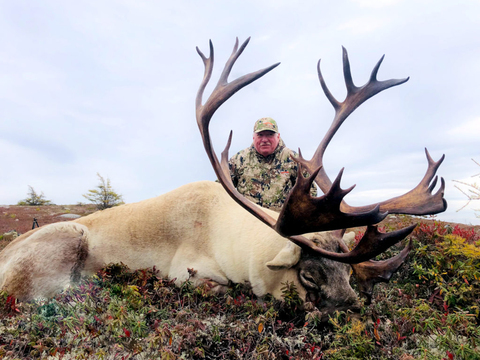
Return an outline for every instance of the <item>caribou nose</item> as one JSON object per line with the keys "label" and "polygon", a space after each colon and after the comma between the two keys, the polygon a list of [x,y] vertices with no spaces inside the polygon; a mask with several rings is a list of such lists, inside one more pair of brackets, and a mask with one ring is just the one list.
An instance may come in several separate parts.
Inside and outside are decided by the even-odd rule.
{"label": "caribou nose", "polygon": [[362,308],[361,303],[357,300],[359,299],[350,299],[352,300],[343,301],[335,306],[333,307],[333,311],[347,311],[356,312],[354,313],[360,312],[361,308]]}
{"label": "caribou nose", "polygon": [[[362,306],[361,302],[356,297],[348,299],[342,299],[334,302],[324,301],[317,303],[317,308],[320,312],[322,314],[321,319],[322,323],[328,321],[330,316],[331,316],[337,311],[347,311],[356,315],[360,313]],[[305,309],[308,311],[308,308]]]}
{"label": "caribou nose", "polygon": [[356,313],[360,313],[362,306],[360,302],[356,300],[348,309],[353,312]]}

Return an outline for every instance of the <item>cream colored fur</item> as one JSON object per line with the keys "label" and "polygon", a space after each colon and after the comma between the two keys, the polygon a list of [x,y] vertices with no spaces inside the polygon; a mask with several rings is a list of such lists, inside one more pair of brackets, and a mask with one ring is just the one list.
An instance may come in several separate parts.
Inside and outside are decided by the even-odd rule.
{"label": "cream colored fur", "polygon": [[[101,211],[68,223],[51,224],[24,234],[8,245],[0,255],[0,287],[20,298],[27,299],[50,296],[66,287],[81,269],[83,275],[92,274],[108,263],[125,263],[131,270],[156,266],[162,275],[174,279],[179,284],[188,279],[188,268],[196,270],[196,274],[191,280],[197,285],[210,279],[218,291],[232,283],[249,283],[258,296],[269,293],[280,299],[282,283],[287,281],[296,283],[301,296],[305,297],[305,291],[299,284],[296,270],[290,268],[298,262],[301,252],[298,247],[278,234],[255,218],[232,200],[218,183],[203,181],[188,184],[158,197]],[[80,252],[85,250],[86,261],[76,259],[74,255]],[[273,216],[278,216],[273,212],[268,212]]]}

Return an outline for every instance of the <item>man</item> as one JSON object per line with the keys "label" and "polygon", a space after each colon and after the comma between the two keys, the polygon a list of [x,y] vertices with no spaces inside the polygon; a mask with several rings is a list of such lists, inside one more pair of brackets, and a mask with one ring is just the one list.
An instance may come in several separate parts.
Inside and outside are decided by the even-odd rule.
{"label": "man", "polygon": [[[295,152],[286,147],[280,135],[276,121],[268,117],[257,120],[254,126],[253,139],[253,143],[250,147],[239,152],[229,160],[229,164],[232,180],[234,185],[240,193],[253,202],[263,207],[269,208],[278,212],[284,203],[288,194],[293,187],[296,181],[298,168],[297,163],[291,159],[291,154],[298,156]],[[312,196],[316,196],[316,189],[313,184],[311,192]]]}

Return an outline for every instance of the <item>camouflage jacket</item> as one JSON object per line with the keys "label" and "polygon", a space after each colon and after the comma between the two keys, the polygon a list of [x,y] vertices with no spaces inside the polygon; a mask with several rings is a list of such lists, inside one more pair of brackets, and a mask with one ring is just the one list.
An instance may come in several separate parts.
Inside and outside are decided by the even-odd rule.
{"label": "camouflage jacket", "polygon": [[[295,184],[297,177],[297,164],[291,159],[290,154],[297,156],[296,152],[291,150],[285,146],[284,142],[281,139],[274,153],[265,157],[258,153],[255,149],[253,143],[250,147],[239,152],[229,160],[230,171],[233,183],[237,190],[247,198],[257,204],[275,211],[279,211],[284,203],[288,194]],[[316,196],[316,188],[312,185],[312,196]]]}

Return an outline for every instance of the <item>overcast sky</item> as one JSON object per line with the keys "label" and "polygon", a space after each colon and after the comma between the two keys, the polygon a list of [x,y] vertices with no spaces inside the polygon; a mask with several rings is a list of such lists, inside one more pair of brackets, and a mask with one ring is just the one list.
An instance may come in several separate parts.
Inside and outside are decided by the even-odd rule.
{"label": "overcast sky", "polygon": [[37,2],[17,0],[0,2],[0,137],[1,159],[0,204],[14,204],[26,197],[29,184],[57,204],[74,204],[85,199],[81,196],[98,183],[96,172],[110,179],[115,190],[124,195],[125,202],[135,202],[162,194],[187,183],[215,178],[203,148],[195,119],[194,99],[204,71],[196,46],[208,54],[208,39],[214,43],[216,65],[213,78],[215,82],[238,36],[241,42],[251,35],[250,43],[232,71],[230,79],[281,61],[279,67],[235,95],[219,109],[212,121],[212,135],[218,153],[223,148],[230,130],[234,131],[231,154],[250,145],[254,120],[268,115],[278,121],[281,134],[288,147],[302,150],[305,156],[311,156],[333,119],[333,109],[321,90],[316,73],[316,63],[321,57],[323,74],[330,89],[340,101],[346,94],[342,71],[342,44],[348,50],[354,82],[360,86],[366,82],[373,67],[384,53],[385,58],[378,75],[379,79],[411,77],[407,83],[384,91],[362,105],[345,122],[325,153],[325,168],[332,179],[344,167],[343,188],[358,184],[346,199],[352,205],[365,205],[399,195],[416,186],[426,170],[425,146],[436,161],[445,153],[446,158],[438,173],[445,178],[448,209],[439,219],[479,225],[472,207],[456,212],[467,200],[454,186],[453,179],[472,181],[480,169],[471,159],[480,160],[480,102],[478,98],[480,79],[480,2],[432,0],[268,1],[47,1]]}

